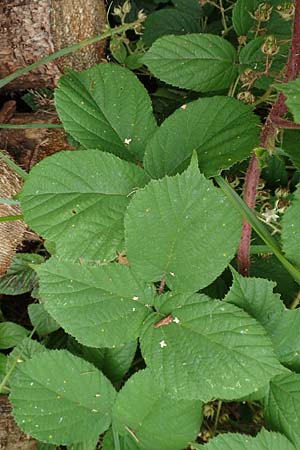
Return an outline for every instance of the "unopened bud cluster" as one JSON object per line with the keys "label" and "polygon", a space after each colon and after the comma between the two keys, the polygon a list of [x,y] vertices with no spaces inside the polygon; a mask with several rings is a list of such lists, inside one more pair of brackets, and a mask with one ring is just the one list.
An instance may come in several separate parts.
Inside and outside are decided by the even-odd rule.
{"label": "unopened bud cluster", "polygon": [[267,22],[270,18],[273,8],[270,4],[266,3],[261,3],[258,7],[254,13],[254,18],[259,22]]}
{"label": "unopened bud cluster", "polygon": [[129,0],[126,0],[123,5],[119,6],[114,8],[113,14],[116,16],[119,16],[120,18],[124,18],[126,15],[130,13],[131,9],[131,4]]}
{"label": "unopened bud cluster", "polygon": [[262,46],[261,45],[261,50],[265,55],[272,56],[276,55],[279,51],[280,50],[280,46],[278,45],[276,37],[273,35],[269,35],[265,40]]}
{"label": "unopened bud cluster", "polygon": [[290,20],[293,18],[295,11],[295,7],[293,3],[289,2],[286,2],[282,5],[278,5],[276,8],[277,11],[281,17],[285,20]]}

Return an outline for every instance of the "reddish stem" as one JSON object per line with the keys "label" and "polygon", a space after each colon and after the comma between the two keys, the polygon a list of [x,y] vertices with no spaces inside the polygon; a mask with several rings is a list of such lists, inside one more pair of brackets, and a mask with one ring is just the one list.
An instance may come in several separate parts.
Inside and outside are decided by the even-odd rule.
{"label": "reddish stem", "polygon": [[[285,104],[285,99],[284,94],[280,93],[277,100],[273,105],[262,129],[260,136],[261,146],[268,149],[273,149],[278,128],[283,125],[288,123],[281,118],[288,110]],[[295,11],[293,25],[293,31],[291,45],[284,78],[284,82],[294,80],[300,72],[300,0],[295,0]],[[260,176],[260,170],[257,156],[254,154],[251,160],[245,177],[244,194],[244,201],[251,209],[255,208],[257,188]],[[245,276],[250,275],[250,255],[251,225],[245,220],[243,220],[242,235],[238,252],[238,271]]]}

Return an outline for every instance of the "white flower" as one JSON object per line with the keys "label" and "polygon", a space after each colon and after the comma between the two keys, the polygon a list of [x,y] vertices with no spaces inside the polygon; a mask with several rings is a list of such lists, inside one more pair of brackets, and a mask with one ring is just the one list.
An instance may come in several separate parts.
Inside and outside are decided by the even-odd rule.
{"label": "white flower", "polygon": [[165,340],[162,340],[162,342],[161,340],[159,344],[161,348],[163,348],[167,346],[167,342],[166,344]]}
{"label": "white flower", "polygon": [[125,138],[124,140],[124,144],[129,145],[132,140],[131,138]]}
{"label": "white flower", "polygon": [[262,215],[264,218],[266,222],[266,223],[270,223],[272,221],[276,222],[279,217],[278,213],[277,215],[275,209],[272,209],[266,208],[266,210]]}

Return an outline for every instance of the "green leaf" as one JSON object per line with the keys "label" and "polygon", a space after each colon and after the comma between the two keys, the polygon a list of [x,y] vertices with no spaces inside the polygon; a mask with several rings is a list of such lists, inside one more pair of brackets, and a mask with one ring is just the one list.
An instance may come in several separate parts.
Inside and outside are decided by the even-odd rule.
{"label": "green leaf", "polygon": [[117,433],[119,444],[119,448],[115,446],[113,434],[112,429],[110,429],[105,435],[103,442],[102,450],[140,450],[140,448],[132,436],[128,434],[124,436],[119,436]]}
{"label": "green leaf", "polygon": [[295,296],[299,289],[299,285],[295,281],[274,255],[261,255],[252,257],[251,266],[251,275],[255,277],[262,277],[276,282],[276,285],[273,292],[279,293],[286,304],[290,304],[293,300]]}
{"label": "green leaf", "polygon": [[18,366],[16,374],[12,381],[10,399],[13,406],[14,417],[21,429],[35,438],[46,442],[66,445],[84,441],[88,435],[90,440],[95,439],[110,426],[111,412],[116,393],[109,381],[93,365],[63,350],[61,351],[49,351],[36,355],[31,359]]}
{"label": "green leaf", "polygon": [[100,64],[79,73],[69,71],[67,75],[60,78],[59,87],[55,92],[56,107],[57,111],[66,131],[86,148],[95,148],[112,153],[126,160],[137,161],[143,159],[145,144],[154,131],[156,126],[149,97],[145,89],[132,72],[115,64]]}
{"label": "green leaf", "polygon": [[0,290],[1,294],[12,295],[19,295],[30,291],[36,286],[37,282],[36,276],[34,270],[30,266],[30,264],[40,264],[45,260],[41,255],[35,254],[18,253],[14,256],[11,264],[7,272],[0,280]]}
{"label": "green leaf", "polygon": [[149,46],[158,38],[165,35],[185,35],[189,33],[195,33],[200,32],[200,25],[199,20],[195,17],[191,16],[188,12],[179,10],[174,8],[166,8],[154,12],[148,16],[144,24],[143,41]]}
{"label": "green leaf", "polygon": [[8,322],[4,322],[0,323],[0,349],[7,349],[15,346],[25,338],[29,333],[29,331],[23,327],[15,323],[6,321]]}
{"label": "green leaf", "polygon": [[7,356],[1,353],[0,354],[0,383],[6,373]]}
{"label": "green leaf", "polygon": [[299,146],[300,134],[300,130],[284,130],[283,138],[282,143],[281,145],[284,151],[294,164],[296,168],[300,169],[300,157]]}
{"label": "green leaf", "polygon": [[123,265],[115,264],[110,264],[106,266],[90,266],[83,264],[78,264],[53,257],[37,269],[40,281],[40,295],[45,301],[45,308],[62,327],[68,333],[75,337],[82,344],[93,347],[115,347],[133,341],[138,337],[142,322],[149,313],[148,305],[153,304],[154,294],[153,287],[139,280],[129,268]]}
{"label": "green leaf", "polygon": [[98,437],[95,438],[91,440],[90,439],[79,443],[68,445],[67,450],[95,450],[97,445],[98,439]]}
{"label": "green leaf", "polygon": [[37,450],[56,450],[57,448],[57,446],[55,445],[46,443],[38,442],[38,445]]}
{"label": "green leaf", "polygon": [[300,254],[299,250],[300,244],[300,227],[299,223],[300,211],[300,184],[298,184],[297,189],[294,194],[292,202],[288,209],[284,215],[281,222],[282,226],[282,248],[285,253],[286,257],[290,259],[293,263],[300,267]]}
{"label": "green leaf", "polygon": [[287,186],[288,182],[288,174],[285,162],[283,158],[277,154],[278,155],[274,154],[266,157],[265,162],[265,166],[262,172],[261,177],[267,184],[273,188]]}
{"label": "green leaf", "polygon": [[227,41],[219,36],[204,33],[179,36],[165,36],[156,40],[150,49],[143,58],[143,61],[154,75],[161,80],[178,87],[203,92],[214,91],[228,88],[235,78],[237,74],[237,69],[235,65],[236,51],[234,47]]}
{"label": "green leaf", "polygon": [[200,5],[198,0],[172,0],[172,2],[176,8],[185,12],[189,14],[194,17],[198,17],[202,15],[203,15],[201,6]]}
{"label": "green leaf", "polygon": [[288,374],[280,375],[271,380],[269,393],[264,402],[264,408],[265,418],[271,428],[282,433],[292,441],[297,449],[300,447],[300,375],[295,373]]}
{"label": "green leaf", "polygon": [[115,348],[93,348],[81,345],[74,339],[70,338],[68,341],[68,350],[93,364],[103,372],[112,383],[119,383],[130,367],[136,352],[137,346],[137,341],[132,342]]}
{"label": "green leaf", "polygon": [[196,450],[296,450],[294,446],[285,436],[278,433],[272,432],[262,429],[256,437],[249,436],[235,433],[230,433],[222,434],[211,440],[205,446],[201,445],[193,444],[192,448]]}
{"label": "green leaf", "polygon": [[131,434],[135,439],[140,447],[146,450],[180,450],[188,445],[188,442],[196,437],[203,418],[202,413],[202,405],[200,401],[194,400],[176,400],[172,398],[163,391],[159,383],[155,382],[150,370],[146,369],[135,374],[129,379],[118,395],[113,410],[113,424],[121,435]]}
{"label": "green leaf", "polygon": [[9,370],[16,359],[17,359],[18,365],[32,358],[35,354],[43,352],[48,350],[43,345],[36,341],[30,338],[26,337],[11,351],[8,357],[8,361],[7,370]]}
{"label": "green leaf", "polygon": [[300,78],[290,81],[287,83],[279,83],[275,84],[276,88],[283,93],[286,98],[285,102],[293,116],[295,122],[300,123]]}
{"label": "green leaf", "polygon": [[260,2],[260,0],[237,0],[234,5],[232,13],[232,20],[234,29],[238,36],[246,35],[249,30],[251,29],[254,24],[254,20],[251,16]]}
{"label": "green leaf", "polygon": [[[202,294],[183,294],[175,295],[170,293],[159,297],[156,303],[160,305],[159,313],[153,313],[145,322],[141,336],[141,350],[147,366],[152,370],[154,380],[164,389],[176,398],[181,399],[200,399],[206,402],[218,398],[225,400],[233,400],[255,392],[266,385],[271,378],[283,370],[275,356],[272,344],[263,327],[246,313],[233,305],[217,300],[213,300]],[[161,325],[157,322],[166,317],[170,318],[168,325]]]}
{"label": "green leaf", "polygon": [[101,262],[116,258],[116,249],[120,248],[123,237],[123,218],[125,210],[129,202],[128,196],[134,192],[139,186],[144,186],[148,179],[144,171],[133,164],[121,160],[114,155],[94,150],[71,152],[60,152],[44,160],[32,169],[20,195],[22,208],[27,224],[45,238],[56,242],[56,254],[73,259],[101,260]]}
{"label": "green leaf", "polygon": [[164,279],[170,288],[180,292],[194,292],[208,285],[222,273],[234,255],[240,239],[241,229],[240,217],[233,209],[222,193],[199,172],[195,158],[187,171],[175,177],[152,181],[142,190],[136,194],[129,206],[125,217],[126,243],[127,255],[132,267],[141,278],[147,281],[156,281]]}
{"label": "green leaf", "polygon": [[202,98],[181,107],[166,119],[147,144],[144,161],[145,170],[153,177],[160,178],[167,174],[172,175],[186,168],[190,160],[193,150],[197,150],[200,170],[207,176],[216,175],[223,169],[230,167],[235,163],[248,157],[254,147],[258,144],[259,134],[258,120],[249,107],[232,98],[215,96],[217,97]]}
{"label": "green leaf", "polygon": [[226,301],[243,309],[250,315],[256,319],[266,330],[272,342],[279,361],[287,366],[296,370],[300,370],[300,343],[299,339],[300,329],[300,310],[288,310],[281,300],[279,295],[273,293],[274,283],[264,279],[243,277],[233,270],[233,284],[229,292],[225,298]]}
{"label": "green leaf", "polygon": [[28,312],[31,323],[35,327],[36,331],[40,336],[44,336],[55,331],[60,328],[59,324],[53,319],[45,309],[44,305],[42,304],[30,304],[28,307]]}

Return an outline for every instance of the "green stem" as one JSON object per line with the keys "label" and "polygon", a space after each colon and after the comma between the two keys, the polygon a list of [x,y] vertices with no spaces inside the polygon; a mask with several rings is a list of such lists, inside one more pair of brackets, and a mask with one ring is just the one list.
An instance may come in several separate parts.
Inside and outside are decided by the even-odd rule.
{"label": "green stem", "polygon": [[6,85],[17,78],[26,74],[35,69],[56,59],[64,56],[71,53],[79,50],[87,46],[95,43],[110,37],[114,35],[122,33],[139,25],[141,22],[138,20],[131,23],[125,24],[119,27],[116,27],[107,31],[100,35],[93,37],[72,45],[66,48],[61,49],[37,61],[32,64],[18,70],[0,80],[0,89]]}
{"label": "green stem", "polygon": [[220,416],[222,405],[222,401],[220,400],[219,399],[218,403],[216,416],[213,429],[213,435],[214,437],[217,431],[218,425],[218,424]]}
{"label": "green stem", "polygon": [[260,104],[266,101],[269,97],[273,90],[273,87],[269,87],[263,95],[257,99],[256,100],[251,106],[254,108]]}
{"label": "green stem", "polygon": [[42,123],[36,123],[18,124],[10,124],[0,123],[0,129],[26,129],[33,128],[35,129],[40,128],[45,129],[43,128],[56,129],[62,129],[63,127],[63,125],[62,124]]}
{"label": "green stem", "polygon": [[300,290],[299,290],[296,295],[296,296],[289,307],[292,310],[296,309],[298,306],[300,302]]}
{"label": "green stem", "polygon": [[119,435],[114,426],[112,426],[112,431],[114,443],[114,446],[115,450],[121,450],[120,447]]}
{"label": "green stem", "polygon": [[260,220],[258,219],[254,213],[240,197],[231,187],[221,176],[216,176],[215,180],[225,194],[229,199],[236,209],[240,212],[243,217],[252,227],[265,243],[267,244],[271,251],[278,259],[295,280],[300,285],[300,271],[289,262],[282,253],[278,243],[272,236]]}
{"label": "green stem", "polygon": [[0,198],[0,203],[11,205],[15,205],[20,206],[20,202],[19,201],[7,198]]}
{"label": "green stem", "polygon": [[11,159],[2,152],[0,150],[0,160],[2,159],[7,165],[10,169],[18,175],[24,180],[27,178],[28,174]]}
{"label": "green stem", "polygon": [[0,217],[0,222],[6,222],[10,221],[23,220],[23,215],[10,215],[6,216]]}

